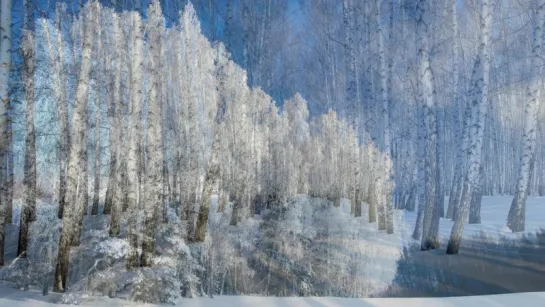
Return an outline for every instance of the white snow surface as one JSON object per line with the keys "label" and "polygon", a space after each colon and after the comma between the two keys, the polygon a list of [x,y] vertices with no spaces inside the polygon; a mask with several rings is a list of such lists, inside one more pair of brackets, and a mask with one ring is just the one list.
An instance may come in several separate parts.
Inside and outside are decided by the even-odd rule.
{"label": "white snow surface", "polygon": [[[468,297],[428,298],[371,298],[359,299],[324,297],[285,297],[233,296],[218,296],[212,299],[206,298],[183,299],[177,304],[181,306],[208,306],[212,307],[249,306],[271,307],[282,306],[307,306],[311,307],[344,306],[482,306],[545,306],[545,292],[531,292],[511,294]],[[351,238],[354,247],[361,246],[362,252],[368,257],[362,262],[367,262],[363,271],[364,275],[373,276],[370,281],[379,289],[390,283],[395,274],[395,263],[399,256],[401,246],[414,242],[410,237],[416,220],[416,212],[395,210],[395,235],[387,235],[380,231],[374,237],[358,238],[356,234],[375,231],[376,224],[366,223],[366,209],[363,217],[355,219],[349,216],[349,205],[346,200],[341,203],[340,214],[335,218],[344,220],[344,223],[333,223],[353,231],[356,236]],[[512,196],[483,196],[481,215],[482,224],[465,225],[464,241],[483,234],[490,238],[498,238],[502,237],[515,238],[525,235],[529,235],[545,227],[545,197],[529,197],[526,204],[526,232],[515,234],[505,227]],[[0,307],[18,307],[22,306],[37,307],[63,306],[59,303],[61,295],[53,293],[42,297],[40,289],[33,288],[28,291],[20,291],[0,281]],[[81,298],[84,306],[159,306],[150,304],[140,304],[120,298],[111,299],[105,296],[89,296],[84,294]],[[442,242],[448,240],[453,222],[446,219],[440,219],[440,234]],[[449,199],[445,198],[445,212]]]}
{"label": "white snow surface", "polygon": [[[517,233],[513,233],[506,226],[507,217],[513,196],[483,196],[481,206],[481,224],[466,224],[464,228],[463,238],[467,239],[484,234],[491,239],[505,237],[513,239],[532,234],[541,229],[545,229],[545,197],[528,196],[526,203],[526,211],[525,232]],[[414,229],[417,215],[417,209],[413,212],[404,211],[403,219],[404,223],[399,224],[405,227],[404,232],[411,235]],[[448,241],[453,224],[451,220],[441,218],[439,232],[442,241]],[[446,214],[448,203],[448,197],[445,197],[445,212]]]}
{"label": "white snow surface", "polygon": [[[244,307],[248,306],[271,307],[289,307],[293,306],[310,307],[373,307],[402,306],[406,307],[417,306],[441,307],[458,306],[474,307],[521,306],[545,306],[545,292],[522,293],[482,296],[437,298],[372,298],[360,299],[325,297],[287,297],[283,298],[275,297],[243,296],[221,296],[210,298],[183,299],[175,306],[200,307]],[[19,291],[0,284],[0,307],[57,307],[66,306],[55,302],[61,297],[57,294],[51,294],[43,297],[38,290]],[[94,297],[81,305],[83,306],[110,307],[130,307],[137,306],[148,307],[161,306],[150,304],[141,304],[120,299],[110,299],[106,297]]]}

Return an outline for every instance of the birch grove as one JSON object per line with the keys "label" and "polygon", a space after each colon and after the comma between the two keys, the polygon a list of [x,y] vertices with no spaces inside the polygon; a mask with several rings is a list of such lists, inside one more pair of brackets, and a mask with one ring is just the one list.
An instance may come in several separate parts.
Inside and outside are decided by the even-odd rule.
{"label": "birch grove", "polygon": [[[475,233],[464,231],[466,225],[487,222],[487,196],[514,196],[501,231],[526,232],[527,199],[545,194],[545,127],[541,124],[545,111],[542,105],[545,0],[520,2],[480,0],[356,1],[229,0],[161,1],[86,1],[75,3],[1,0],[0,19],[0,266],[26,288],[38,284],[48,290],[51,280],[55,292],[129,293],[129,300],[168,304],[181,297],[242,293],[285,296],[374,296],[392,286],[372,279],[382,253],[390,266],[381,277],[392,281],[402,268],[396,261],[432,249],[456,255],[467,246],[461,242]],[[439,257],[439,253],[428,251],[425,257]],[[443,235],[447,224],[451,235]]]}

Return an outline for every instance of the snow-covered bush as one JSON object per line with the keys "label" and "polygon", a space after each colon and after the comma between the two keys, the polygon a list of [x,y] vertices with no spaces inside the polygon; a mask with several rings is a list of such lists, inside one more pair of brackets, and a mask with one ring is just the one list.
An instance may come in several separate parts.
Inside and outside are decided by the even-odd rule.
{"label": "snow-covered bush", "polygon": [[[39,201],[36,208],[37,212],[37,220],[31,223],[29,227],[29,239],[27,252],[23,257],[15,259],[9,266],[0,271],[0,279],[8,280],[15,283],[16,287],[26,289],[31,285],[43,285],[47,288],[53,272],[55,258],[57,254],[57,244],[60,233],[60,223],[56,214],[58,207]],[[14,220],[19,222],[20,206],[20,200],[15,200]],[[13,230],[18,233],[18,226]]]}
{"label": "snow-covered bush", "polygon": [[395,276],[396,262],[400,256],[401,240],[397,235],[389,236],[377,233],[373,224],[369,224],[360,218],[355,218],[350,215],[350,203],[344,199],[337,208],[330,201],[299,195],[292,201],[282,206],[273,207],[263,212],[256,243],[256,252],[250,257],[249,261],[257,276],[256,280],[264,280],[260,293],[271,295],[291,296],[298,295],[327,295],[360,297],[373,295],[386,288]]}
{"label": "snow-covered bush", "polygon": [[243,221],[236,226],[230,226],[232,207],[232,203],[226,203],[222,211],[218,211],[218,207],[217,198],[214,198],[210,212],[208,225],[209,229],[205,240],[200,250],[194,249],[203,267],[203,271],[201,275],[203,292],[211,296],[215,294],[227,294],[258,293],[255,281],[253,278],[255,273],[249,265],[247,260],[255,251],[256,233],[259,222],[253,218],[247,219]]}

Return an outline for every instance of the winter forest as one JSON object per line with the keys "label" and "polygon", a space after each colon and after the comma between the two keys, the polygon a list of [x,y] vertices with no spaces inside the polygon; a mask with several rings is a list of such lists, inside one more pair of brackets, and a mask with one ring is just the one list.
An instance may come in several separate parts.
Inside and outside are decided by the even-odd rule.
{"label": "winter forest", "polygon": [[[75,0],[0,0],[0,306],[24,306],[30,298],[45,304],[180,304],[202,300],[206,306],[226,306],[230,297],[312,297],[307,306],[325,306],[320,297],[366,298],[471,296],[545,291],[545,109],[540,103],[544,98],[545,0]],[[251,303],[247,305],[286,306],[286,300]]]}

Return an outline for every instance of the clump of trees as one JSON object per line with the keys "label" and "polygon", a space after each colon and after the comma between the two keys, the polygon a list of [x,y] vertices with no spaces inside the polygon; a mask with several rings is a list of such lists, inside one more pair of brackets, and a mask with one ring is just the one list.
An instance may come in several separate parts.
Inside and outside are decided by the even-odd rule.
{"label": "clump of trees", "polygon": [[[378,221],[378,229],[393,233],[393,212],[390,203],[393,186],[391,156],[380,152],[369,137],[359,137],[354,125],[340,118],[335,111],[309,119],[308,103],[299,93],[279,107],[274,100],[261,89],[248,87],[247,72],[230,59],[230,54],[222,43],[211,43],[201,32],[196,12],[190,2],[180,15],[178,24],[167,28],[159,1],[153,1],[147,11],[147,20],[137,12],[118,12],[91,0],[81,8],[78,16],[68,17],[65,4],[58,4],[54,20],[40,18],[35,31],[25,31],[23,43],[25,110],[27,126],[24,184],[26,198],[21,216],[21,237],[28,236],[27,226],[35,220],[35,195],[40,176],[39,161],[55,147],[52,161],[46,167],[56,169],[58,214],[62,224],[53,286],[55,291],[65,291],[69,284],[70,250],[86,242],[81,242],[84,215],[109,215],[108,235],[113,238],[125,238],[129,244],[125,266],[127,270],[154,265],[155,243],[159,224],[171,223],[172,211],[185,229],[179,233],[187,243],[205,242],[213,195],[218,195],[218,211],[231,209],[229,225],[236,226],[264,210],[278,210],[299,194],[308,194],[329,200],[334,207],[339,207],[343,198],[351,200],[351,214],[358,217],[367,209],[370,222]],[[43,137],[35,146],[34,135],[52,127],[57,133]],[[18,257],[26,257],[26,241],[20,239]],[[39,100],[44,112],[36,113],[35,99]],[[7,210],[5,206],[0,209],[0,217],[4,217]]]}

